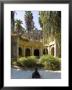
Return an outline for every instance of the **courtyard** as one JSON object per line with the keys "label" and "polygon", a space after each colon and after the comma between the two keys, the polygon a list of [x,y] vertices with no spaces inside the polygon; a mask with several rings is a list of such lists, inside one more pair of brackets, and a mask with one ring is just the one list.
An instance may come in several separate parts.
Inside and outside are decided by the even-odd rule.
{"label": "courtyard", "polygon": [[[37,67],[39,72],[41,76],[41,79],[61,79],[61,12],[59,11],[11,11],[11,78],[14,79],[31,79],[32,77],[32,73],[34,72],[34,68]],[[19,68],[14,68],[14,66],[21,67]]]}
{"label": "courtyard", "polygon": [[[26,70],[16,69],[12,68],[11,71],[11,79],[32,79],[32,74],[34,70]],[[61,79],[61,71],[53,71],[45,70],[39,69],[41,70],[38,70],[41,76],[41,79]]]}

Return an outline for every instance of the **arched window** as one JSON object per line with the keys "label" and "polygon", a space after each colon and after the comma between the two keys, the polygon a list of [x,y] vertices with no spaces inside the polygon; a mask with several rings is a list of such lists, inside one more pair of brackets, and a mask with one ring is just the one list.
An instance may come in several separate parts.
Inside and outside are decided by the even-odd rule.
{"label": "arched window", "polygon": [[39,56],[39,49],[35,49],[34,52],[34,56]]}
{"label": "arched window", "polygon": [[43,51],[44,56],[46,54],[48,54],[48,49],[46,47]]}
{"label": "arched window", "polygon": [[51,55],[55,56],[54,55],[54,47],[52,47],[51,50]]}
{"label": "arched window", "polygon": [[19,56],[22,56],[22,49],[23,48],[19,47]]}
{"label": "arched window", "polygon": [[30,49],[28,47],[25,51],[25,56],[30,56]]}

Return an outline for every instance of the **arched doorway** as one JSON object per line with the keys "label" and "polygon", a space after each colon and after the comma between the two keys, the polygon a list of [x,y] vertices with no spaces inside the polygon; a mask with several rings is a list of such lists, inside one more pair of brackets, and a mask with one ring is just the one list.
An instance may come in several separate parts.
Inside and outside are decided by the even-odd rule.
{"label": "arched doorway", "polygon": [[30,56],[30,49],[28,47],[25,51],[25,56]]}
{"label": "arched doorway", "polygon": [[39,49],[35,49],[34,52],[34,56],[39,56]]}
{"label": "arched doorway", "polygon": [[46,47],[43,51],[44,56],[46,54],[48,54],[48,49]]}
{"label": "arched doorway", "polygon": [[19,47],[19,56],[22,56],[22,49],[23,48]]}
{"label": "arched doorway", "polygon": [[52,47],[51,50],[51,55],[55,56],[54,55],[54,47]]}

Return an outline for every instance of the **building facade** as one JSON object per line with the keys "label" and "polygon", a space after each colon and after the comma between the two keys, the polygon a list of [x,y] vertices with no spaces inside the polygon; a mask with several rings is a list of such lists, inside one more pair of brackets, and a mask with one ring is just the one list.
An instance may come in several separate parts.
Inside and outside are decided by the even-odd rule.
{"label": "building facade", "polygon": [[59,48],[57,48],[55,40],[47,44],[44,44],[43,41],[43,34],[41,30],[36,30],[31,32],[17,33],[15,32],[11,33],[11,58],[16,58],[17,59],[19,57],[23,57],[32,56],[30,55],[34,56],[32,55],[39,57],[45,54],[49,54],[54,56],[58,56],[57,53],[57,49]]}

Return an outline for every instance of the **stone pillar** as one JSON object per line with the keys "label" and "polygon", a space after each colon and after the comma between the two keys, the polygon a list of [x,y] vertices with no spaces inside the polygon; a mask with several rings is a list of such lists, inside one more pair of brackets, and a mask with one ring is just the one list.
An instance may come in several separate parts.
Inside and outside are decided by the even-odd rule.
{"label": "stone pillar", "polygon": [[49,55],[49,47],[47,47],[48,53]]}
{"label": "stone pillar", "polygon": [[48,54],[52,55],[51,54],[51,48],[52,47],[48,46]]}
{"label": "stone pillar", "polygon": [[19,58],[19,37],[17,37],[17,49],[16,47],[17,51],[17,61]]}
{"label": "stone pillar", "polygon": [[56,43],[54,46],[54,55],[56,58]]}
{"label": "stone pillar", "polygon": [[41,47],[39,54],[40,52],[40,56],[44,55],[43,54],[43,49]]}
{"label": "stone pillar", "polygon": [[17,49],[16,47],[17,51],[17,57],[19,57],[19,45],[17,43]]}
{"label": "stone pillar", "polygon": [[23,55],[25,58],[25,48],[23,48]]}
{"label": "stone pillar", "polygon": [[35,49],[31,48],[31,53],[32,57],[34,54],[34,50]]}

